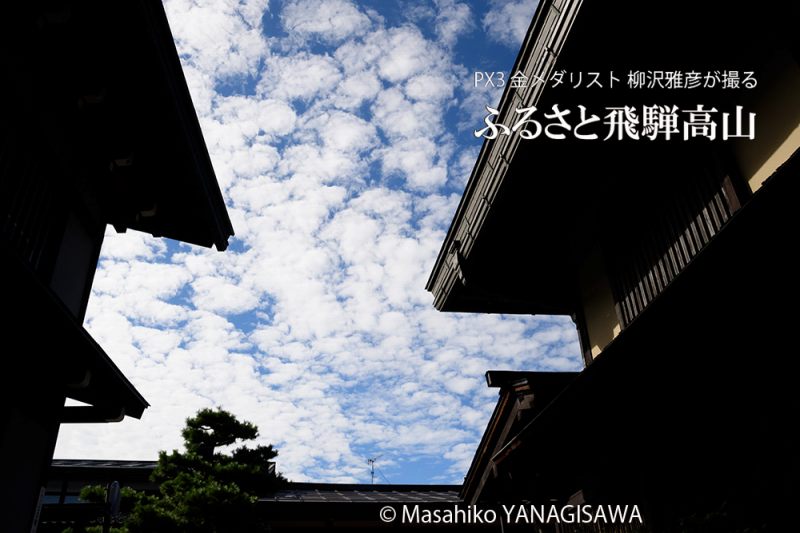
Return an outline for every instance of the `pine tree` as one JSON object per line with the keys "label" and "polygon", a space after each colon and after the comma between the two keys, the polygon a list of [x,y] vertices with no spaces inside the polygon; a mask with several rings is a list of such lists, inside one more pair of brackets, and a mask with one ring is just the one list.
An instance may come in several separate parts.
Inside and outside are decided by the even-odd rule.
{"label": "pine tree", "polygon": [[[269,469],[270,461],[278,455],[271,445],[248,447],[240,443],[255,440],[258,435],[257,427],[251,423],[237,420],[235,416],[222,409],[202,409],[194,417],[188,418],[182,434],[186,451],[160,452],[158,463],[150,478],[160,486],[156,494],[135,494],[127,496],[128,506],[123,500],[123,511],[132,506],[125,514],[121,530],[133,533],[199,533],[256,532],[264,530],[255,505],[258,496],[276,489],[287,480]],[[220,448],[240,444],[229,453],[223,453]],[[87,488],[86,495],[92,493],[92,488]]]}

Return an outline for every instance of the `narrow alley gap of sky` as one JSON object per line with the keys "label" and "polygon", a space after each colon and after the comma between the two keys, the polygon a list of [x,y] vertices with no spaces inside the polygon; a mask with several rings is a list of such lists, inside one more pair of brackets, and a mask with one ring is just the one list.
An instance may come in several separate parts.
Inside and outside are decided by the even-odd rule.
{"label": "narrow alley gap of sky", "polygon": [[182,421],[201,407],[221,406],[260,426],[260,441],[279,448],[278,469],[294,481],[369,482],[368,457],[379,456],[380,480],[395,483],[461,483],[496,400],[496,391],[487,389],[482,375],[488,369],[564,370],[581,368],[573,323],[563,317],[442,314],[436,311],[424,286],[481,144],[471,133],[481,123],[485,106],[497,104],[501,90],[472,84],[474,71],[509,71],[537,5],[531,0],[455,1],[241,0],[166,0],[165,6],[204,135],[236,232],[228,251],[220,253],[132,233],[106,236],[85,325],[152,406],[140,421],[62,428],[55,457],[83,458],[156,459],[158,450],[179,448]]}

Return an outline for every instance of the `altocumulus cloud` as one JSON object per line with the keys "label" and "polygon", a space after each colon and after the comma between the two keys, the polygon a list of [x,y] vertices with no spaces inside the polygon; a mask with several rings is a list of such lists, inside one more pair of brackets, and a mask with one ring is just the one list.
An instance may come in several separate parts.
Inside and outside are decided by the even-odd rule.
{"label": "altocumulus cloud", "polygon": [[499,96],[469,88],[471,49],[461,42],[481,38],[481,26],[508,19],[516,25],[495,36],[514,49],[533,12],[530,2],[503,2],[467,4],[451,0],[418,4],[416,9],[377,11],[345,0],[267,1],[167,0],[165,4],[206,140],[237,234],[227,252],[219,253],[135,234],[107,234],[85,325],[152,405],[142,420],[102,426],[63,426],[56,454],[61,457],[155,458],[157,450],[179,447],[181,422],[199,408],[220,405],[259,425],[262,440],[280,448],[279,466],[291,479],[343,482],[368,480],[365,457],[381,454],[380,471],[393,482],[460,482],[495,402],[495,392],[486,389],[481,375],[489,368],[558,370],[579,368],[577,340],[571,323],[565,318],[446,315],[434,310],[424,286],[479,147],[461,116],[467,102]]}

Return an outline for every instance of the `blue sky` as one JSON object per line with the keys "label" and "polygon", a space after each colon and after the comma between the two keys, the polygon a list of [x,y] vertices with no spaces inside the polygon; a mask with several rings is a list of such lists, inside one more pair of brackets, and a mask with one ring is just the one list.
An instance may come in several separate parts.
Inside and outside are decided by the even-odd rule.
{"label": "blue sky", "polygon": [[575,330],[567,317],[441,314],[424,287],[481,144],[471,133],[482,124],[484,106],[497,104],[499,91],[473,87],[473,71],[509,71],[535,8],[535,2],[512,0],[482,2],[379,0],[236,1],[166,0],[166,8],[204,135],[236,232],[228,251],[221,253],[131,232],[121,235],[107,232],[85,325],[152,405],[140,421],[62,428],[55,456],[78,458],[154,459],[160,449],[179,448],[182,422],[199,408],[221,406],[260,426],[260,440],[279,448],[278,468],[294,481],[369,482],[368,457],[377,457],[378,481],[397,483],[460,483],[495,404],[497,391],[486,388],[483,373],[489,369],[563,370],[580,368]]}

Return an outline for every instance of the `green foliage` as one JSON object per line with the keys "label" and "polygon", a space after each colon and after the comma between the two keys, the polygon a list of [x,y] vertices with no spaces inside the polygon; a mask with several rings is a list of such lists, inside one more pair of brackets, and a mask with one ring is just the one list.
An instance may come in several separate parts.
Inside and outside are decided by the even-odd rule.
{"label": "green foliage", "polygon": [[[100,485],[90,485],[82,488],[79,494],[80,500],[91,503],[105,503],[106,499],[107,487]],[[121,504],[120,508],[124,513],[126,509],[132,509],[135,504],[141,499],[142,493],[128,487],[122,487],[120,492],[121,498]]]}
{"label": "green foliage", "polygon": [[82,488],[79,495],[81,501],[93,503],[104,503],[106,499],[106,488],[100,485],[90,485]]}
{"label": "green foliage", "polygon": [[158,464],[150,478],[159,484],[159,494],[145,496],[128,517],[126,525],[131,533],[146,532],[212,532],[257,531],[261,529],[255,507],[256,495],[275,489],[285,480],[269,472],[267,463],[278,455],[271,445],[251,448],[241,445],[228,454],[220,452],[218,448],[257,438],[258,430],[252,423],[239,421],[230,413],[221,409],[204,409],[186,421],[186,427],[182,430],[186,452],[160,452]]}
{"label": "green foliage", "polygon": [[[202,409],[195,416],[188,419],[182,433],[186,451],[160,452],[158,463],[150,479],[159,485],[158,494],[145,494],[123,488],[121,501],[124,526],[120,531],[128,533],[198,533],[257,532],[262,530],[255,503],[258,495],[276,489],[286,481],[283,477],[268,471],[269,462],[278,455],[271,445],[249,448],[240,443],[258,438],[258,430],[254,424],[239,421],[230,413],[221,409]],[[105,487],[85,487],[80,496],[86,501],[105,502]],[[224,454],[219,448],[237,444],[241,445]]]}
{"label": "green foliage", "polygon": [[[103,533],[103,525],[92,525],[94,526],[80,527],[70,527],[63,530],[62,529],[62,533]],[[128,530],[124,527],[115,527],[111,526],[108,533],[128,533]]]}
{"label": "green foliage", "polygon": [[[62,533],[102,533],[104,528],[100,525],[94,525],[96,526],[80,527],[69,527],[63,530],[62,529]],[[123,528],[112,527],[109,529],[109,533],[128,533],[127,529]]]}
{"label": "green foliage", "polygon": [[[145,496],[142,492],[126,487],[122,487],[120,493],[120,512],[123,517],[129,513],[142,501]],[[106,503],[107,487],[100,485],[89,485],[82,488],[79,495],[80,500],[84,502],[102,504]],[[98,516],[91,522],[98,525],[83,525],[77,524],[62,530],[62,533],[102,533],[102,526],[103,516]],[[110,533],[129,533],[127,528],[123,525],[118,524],[110,528]]]}
{"label": "green foliage", "polygon": [[240,422],[230,413],[221,409],[214,410],[208,409],[202,409],[195,417],[187,419],[186,426],[182,432],[187,452],[196,454],[207,460],[212,458],[216,448],[233,444],[240,440],[252,440],[258,437],[258,431],[255,425],[248,422]]}

